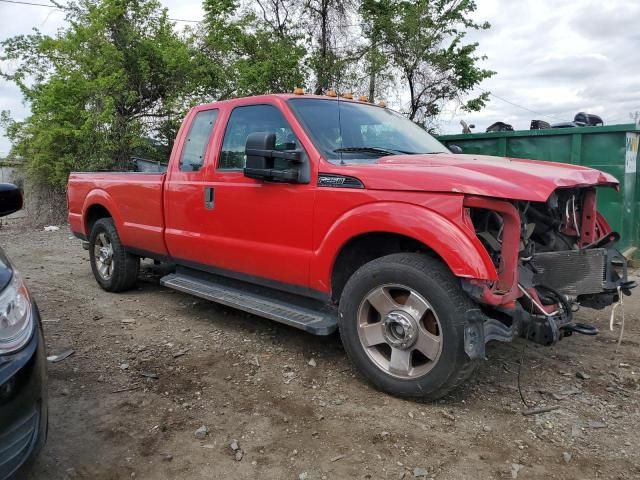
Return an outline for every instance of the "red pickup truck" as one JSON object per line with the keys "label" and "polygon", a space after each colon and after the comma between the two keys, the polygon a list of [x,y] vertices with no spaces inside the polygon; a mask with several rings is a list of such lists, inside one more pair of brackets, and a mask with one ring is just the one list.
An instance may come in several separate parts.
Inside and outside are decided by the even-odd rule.
{"label": "red pickup truck", "polygon": [[397,395],[430,398],[440,398],[470,376],[479,359],[485,358],[485,344],[490,340],[510,341],[518,336],[548,346],[573,333],[596,334],[596,327],[574,322],[573,315],[579,306],[602,309],[630,292],[635,283],[627,281],[626,260],[614,247],[619,236],[596,210],[596,187],[617,188],[617,180],[604,172],[573,165],[453,153],[418,126],[386,107],[330,96],[270,95],[217,102],[196,107],[188,113],[178,133],[166,173],[71,173],[68,186],[68,220],[74,235],[88,242],[92,270],[99,285],[109,292],[123,291],[135,285],[140,257],[175,263],[176,271],[162,278],[160,284],[324,336],[338,329],[347,353],[359,371],[377,387]]}

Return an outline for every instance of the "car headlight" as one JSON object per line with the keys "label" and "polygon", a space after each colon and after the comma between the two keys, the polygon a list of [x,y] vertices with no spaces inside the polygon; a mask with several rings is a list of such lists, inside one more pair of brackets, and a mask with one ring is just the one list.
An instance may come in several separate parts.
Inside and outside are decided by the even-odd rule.
{"label": "car headlight", "polygon": [[31,300],[27,289],[23,282],[21,277],[18,272],[14,269],[10,283],[0,294],[0,354],[5,354],[13,352],[24,346],[30,340],[33,330],[33,325],[31,311]]}

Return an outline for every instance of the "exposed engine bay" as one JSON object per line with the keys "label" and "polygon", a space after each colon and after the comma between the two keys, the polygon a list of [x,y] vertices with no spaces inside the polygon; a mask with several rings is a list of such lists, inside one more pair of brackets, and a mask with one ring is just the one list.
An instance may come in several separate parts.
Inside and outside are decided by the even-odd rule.
{"label": "exposed engine bay", "polygon": [[627,263],[625,257],[614,247],[619,237],[596,210],[596,187],[580,187],[575,188],[560,188],[554,191],[545,203],[522,201],[503,202],[475,197],[465,199],[466,213],[479,239],[488,253],[498,273],[498,281],[489,285],[474,281],[463,282],[465,290],[481,305],[480,311],[470,313],[468,330],[465,335],[467,353],[473,357],[484,357],[484,343],[490,340],[511,341],[516,335],[541,344],[550,345],[574,333],[593,335],[599,333],[595,326],[573,322],[573,313],[582,306],[599,310],[619,301],[620,295],[629,295],[636,282],[627,281]]}

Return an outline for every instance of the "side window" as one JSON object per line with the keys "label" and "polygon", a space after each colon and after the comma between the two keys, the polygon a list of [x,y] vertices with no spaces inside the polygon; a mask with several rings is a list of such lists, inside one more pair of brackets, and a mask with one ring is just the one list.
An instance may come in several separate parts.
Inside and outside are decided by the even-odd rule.
{"label": "side window", "polygon": [[180,171],[192,172],[200,170],[204,161],[204,157],[211,133],[218,114],[218,109],[198,111],[192,122],[184,144],[182,150],[179,165]]}
{"label": "side window", "polygon": [[[250,106],[237,107],[232,112],[228,121],[223,141],[218,168],[223,169],[243,169],[246,161],[245,152],[246,141],[249,134],[257,132],[268,132],[276,134],[276,150],[293,150],[299,148],[299,142],[281,112],[275,107],[271,105],[254,105]],[[281,168],[286,168],[287,164],[283,164]]]}

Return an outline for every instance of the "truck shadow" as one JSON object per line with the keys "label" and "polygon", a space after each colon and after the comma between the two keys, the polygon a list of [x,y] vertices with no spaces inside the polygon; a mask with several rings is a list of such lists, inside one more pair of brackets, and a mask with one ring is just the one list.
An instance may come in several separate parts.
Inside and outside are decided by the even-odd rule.
{"label": "truck shadow", "polygon": [[144,260],[141,264],[138,286],[138,291],[142,293],[163,294],[172,295],[178,305],[189,307],[190,315],[196,319],[206,320],[212,326],[242,335],[253,335],[269,337],[273,344],[277,344],[285,348],[294,350],[301,347],[306,357],[311,358],[311,352],[322,351],[326,355],[332,355],[336,358],[344,357],[344,352],[337,332],[327,336],[321,336],[313,335],[299,329],[213,302],[173,290],[162,287],[159,282],[161,278],[175,270],[175,265],[166,263],[156,264],[149,260]]}
{"label": "truck shadow", "polygon": [[[584,353],[610,340],[598,337],[597,345],[579,336],[573,336],[552,347],[545,347],[517,339],[511,343],[493,342],[487,345],[487,360],[480,361],[471,378],[453,392],[440,401],[451,405],[472,403],[480,397],[506,398],[511,408],[523,408],[519,390],[523,390],[531,402],[554,401],[552,391],[562,391],[557,384],[568,381],[559,373],[570,369]],[[345,375],[355,376],[365,388],[371,388],[351,365],[342,346],[338,332],[327,336],[316,336],[298,329],[212,302],[162,287],[158,283],[162,276],[172,272],[174,266],[167,264],[154,265],[153,261],[144,261],[141,268],[138,292],[153,295],[170,296],[188,320],[228,333],[233,338],[261,338],[281,353],[283,359],[300,355],[308,361],[312,358],[319,359]],[[520,388],[518,384],[518,372],[520,368]]]}

